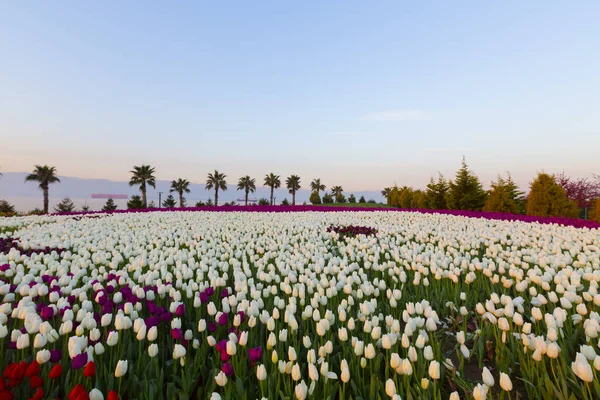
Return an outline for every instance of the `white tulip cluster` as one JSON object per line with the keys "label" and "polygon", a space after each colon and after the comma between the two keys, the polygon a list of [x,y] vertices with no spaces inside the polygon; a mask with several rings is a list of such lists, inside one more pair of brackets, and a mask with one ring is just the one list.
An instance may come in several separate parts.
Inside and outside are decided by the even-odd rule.
{"label": "white tulip cluster", "polygon": [[[579,398],[599,398],[600,342],[600,232],[596,230],[445,215],[393,212],[216,213],[204,212],[162,212],[101,215],[97,218],[74,218],[66,216],[20,217],[0,220],[0,238],[18,240],[19,247],[0,255],[0,343],[18,363],[23,354],[49,371],[56,356],[51,350],[61,349],[72,363],[84,355],[102,371],[109,369],[116,379],[145,371],[175,386],[175,379],[159,372],[166,360],[183,374],[176,379],[180,391],[193,390],[198,374],[214,385],[210,398],[235,398],[235,386],[241,384],[257,398],[284,395],[301,399],[310,398],[387,396],[391,398],[463,398],[463,394],[447,385],[449,379],[468,385],[474,399],[488,398],[497,382],[504,392],[520,390],[531,398],[545,398],[548,375],[556,383],[550,395],[576,393]],[[366,226],[377,229],[375,234],[343,238],[326,230],[330,226]],[[465,378],[465,365],[485,361],[494,362],[482,367],[481,377]],[[534,387],[514,388],[511,378],[517,374]],[[446,358],[448,349],[452,347],[459,365]],[[61,251],[26,251],[50,247]]]}

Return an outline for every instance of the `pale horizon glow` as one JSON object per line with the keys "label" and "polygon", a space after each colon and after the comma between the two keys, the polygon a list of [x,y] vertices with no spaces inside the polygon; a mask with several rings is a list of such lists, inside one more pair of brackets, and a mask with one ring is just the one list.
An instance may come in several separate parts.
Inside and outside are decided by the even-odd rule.
{"label": "pale horizon glow", "polygon": [[49,3],[8,2],[1,5],[0,78],[0,172],[30,172],[35,164],[54,165],[62,176],[127,181],[133,165],[152,164],[159,180],[183,178],[201,184],[215,168],[226,174],[231,185],[242,175],[254,176],[261,185],[265,174],[300,175],[303,189],[316,177],[329,186],[342,185],[346,191],[377,190],[395,184],[424,188],[431,176],[453,177],[463,156],[485,186],[508,170],[523,190],[539,171],[583,177],[600,172],[598,153],[600,146],[600,51],[599,2],[557,3],[535,2],[405,4],[396,2],[240,3],[233,7],[215,3],[178,5],[136,1],[127,3],[71,4],[61,8]]}

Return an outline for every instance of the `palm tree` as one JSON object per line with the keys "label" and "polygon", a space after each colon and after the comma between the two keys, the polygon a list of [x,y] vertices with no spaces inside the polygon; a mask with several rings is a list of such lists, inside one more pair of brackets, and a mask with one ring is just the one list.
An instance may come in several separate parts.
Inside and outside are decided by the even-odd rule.
{"label": "palm tree", "polygon": [[273,205],[274,201],[274,190],[275,188],[279,188],[281,185],[280,176],[272,173],[269,174],[264,177],[264,183],[265,185],[270,187],[271,188],[270,199],[270,205]]}
{"label": "palm tree", "polygon": [[25,180],[26,182],[31,181],[39,182],[39,187],[43,192],[44,213],[48,213],[49,199],[49,184],[53,183],[60,182],[60,180],[56,175],[56,168],[47,165],[41,166],[36,164],[32,173],[26,176]]}
{"label": "palm tree", "polygon": [[286,179],[286,186],[289,190],[289,193],[292,194],[292,205],[295,205],[295,197],[296,191],[300,189],[301,188],[300,181],[300,177],[296,175],[292,175]]}
{"label": "palm tree", "polygon": [[176,192],[179,194],[179,198],[180,208],[184,208],[184,203],[183,194],[186,193],[190,193],[190,188],[189,190],[190,182],[186,179],[178,178],[180,179],[171,181],[171,185],[170,192]]}
{"label": "palm tree", "polygon": [[386,198],[386,200],[389,195],[392,189],[389,187],[384,188],[381,192],[382,196]]}
{"label": "palm tree", "polygon": [[245,204],[247,207],[248,203],[248,196],[250,192],[255,192],[256,188],[255,184],[255,180],[254,178],[250,178],[250,176],[244,176],[239,179],[238,183],[237,190],[244,190],[245,192]]}
{"label": "palm tree", "polygon": [[323,191],[327,188],[326,187],[323,183],[322,185],[320,179],[317,178],[312,181],[310,185],[311,189],[313,192],[317,192],[317,195],[319,195],[319,193],[322,189]]}
{"label": "palm tree", "polygon": [[148,165],[142,165],[140,166],[134,166],[132,171],[129,172],[133,174],[128,184],[131,186],[139,185],[142,196],[142,202],[143,208],[147,208],[147,197],[146,193],[147,185],[155,188],[156,180],[155,175],[154,177],[155,168]]}
{"label": "palm tree", "polygon": [[208,190],[215,189],[215,206],[218,206],[218,195],[219,189],[223,190],[223,191],[227,190],[226,175],[222,174],[215,170],[213,174],[209,173],[207,179],[205,189]]}
{"label": "palm tree", "polygon": [[335,186],[331,188],[331,192],[333,196],[337,198],[343,194],[343,188],[340,186]]}

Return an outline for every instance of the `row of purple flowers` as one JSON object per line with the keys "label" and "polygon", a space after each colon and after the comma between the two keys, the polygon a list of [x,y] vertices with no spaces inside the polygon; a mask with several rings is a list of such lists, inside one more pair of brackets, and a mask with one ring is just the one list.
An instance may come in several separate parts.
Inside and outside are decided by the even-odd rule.
{"label": "row of purple flowers", "polygon": [[207,206],[201,207],[146,209],[117,210],[109,212],[96,211],[86,212],[63,213],[51,214],[54,215],[92,215],[102,213],[128,213],[151,212],[183,211],[190,212],[206,211],[209,212],[346,212],[350,211],[357,212],[388,212],[393,211],[414,212],[426,214],[440,214],[469,217],[470,218],[481,218],[493,220],[518,221],[545,224],[554,224],[579,228],[584,228],[595,229],[600,228],[600,222],[588,220],[558,217],[541,217],[506,213],[452,210],[411,209],[391,208],[332,207],[314,206],[303,205],[289,206],[273,206],[251,205],[249,206]]}

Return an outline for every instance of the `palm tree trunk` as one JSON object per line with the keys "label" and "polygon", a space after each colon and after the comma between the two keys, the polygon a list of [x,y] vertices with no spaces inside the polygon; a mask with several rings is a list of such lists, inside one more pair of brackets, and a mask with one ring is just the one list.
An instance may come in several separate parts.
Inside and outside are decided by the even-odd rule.
{"label": "palm tree trunk", "polygon": [[218,188],[216,188],[215,191],[215,206],[218,206]]}
{"label": "palm tree trunk", "polygon": [[179,198],[180,208],[183,208],[183,192],[179,192]]}
{"label": "palm tree trunk", "polygon": [[146,187],[145,182],[141,187],[142,197],[142,201],[144,209],[145,208],[147,208],[147,202],[146,191]]}
{"label": "palm tree trunk", "polygon": [[274,190],[274,186],[271,186],[270,204],[272,207],[273,203],[273,198]]}
{"label": "palm tree trunk", "polygon": [[245,192],[245,204],[247,207],[248,203],[248,197],[249,193],[247,189]]}
{"label": "palm tree trunk", "polygon": [[43,201],[44,213],[47,214],[49,210],[49,192],[48,188],[43,188]]}
{"label": "palm tree trunk", "polygon": [[292,205],[295,205],[295,189],[292,193],[293,198]]}

